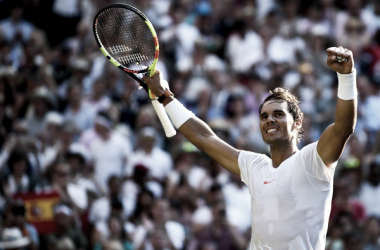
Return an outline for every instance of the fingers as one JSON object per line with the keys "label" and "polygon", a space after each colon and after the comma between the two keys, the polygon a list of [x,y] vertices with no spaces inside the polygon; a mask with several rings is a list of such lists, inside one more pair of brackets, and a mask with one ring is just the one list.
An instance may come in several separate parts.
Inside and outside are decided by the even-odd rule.
{"label": "fingers", "polygon": [[352,59],[352,52],[349,50],[340,46],[338,47],[331,47],[326,50],[326,51],[328,58],[328,63],[331,63],[335,61],[342,62],[346,62],[351,59]]}
{"label": "fingers", "polygon": [[155,72],[154,75],[150,77],[146,75],[144,75],[142,79],[146,82],[149,83],[153,80],[151,79],[156,79],[156,78],[160,79],[162,76],[160,75],[162,75],[160,71],[156,69],[155,68]]}

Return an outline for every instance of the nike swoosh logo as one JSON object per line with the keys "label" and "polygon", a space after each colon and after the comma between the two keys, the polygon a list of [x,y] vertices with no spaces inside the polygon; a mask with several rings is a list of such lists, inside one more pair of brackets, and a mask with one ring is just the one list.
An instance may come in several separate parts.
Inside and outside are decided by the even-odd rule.
{"label": "nike swoosh logo", "polygon": [[264,184],[268,184],[274,181],[276,179],[274,179],[270,181],[265,181]]}

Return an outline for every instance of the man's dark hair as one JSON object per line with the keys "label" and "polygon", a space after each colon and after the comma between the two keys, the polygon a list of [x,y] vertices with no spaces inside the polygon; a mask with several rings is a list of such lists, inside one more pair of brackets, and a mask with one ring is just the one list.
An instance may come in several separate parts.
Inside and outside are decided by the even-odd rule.
{"label": "man's dark hair", "polygon": [[29,161],[27,154],[27,151],[23,149],[19,148],[15,148],[11,153],[7,161],[7,164],[10,172],[13,173],[13,165],[17,162],[21,161],[25,161],[26,162],[26,166],[28,169]]}
{"label": "man's dark hair", "polygon": [[[280,88],[276,88],[272,91],[270,91],[270,95],[266,98],[260,106],[259,111],[259,115],[261,114],[262,108],[264,104],[268,101],[272,100],[280,102],[286,102],[288,107],[288,111],[292,116],[294,120],[301,119],[301,121],[303,121],[304,115],[302,111],[300,109],[298,105],[299,101],[296,96],[289,91],[289,90],[282,88],[278,87]],[[302,127],[302,125],[298,132],[297,141],[297,145],[301,140],[303,136],[304,131]]]}

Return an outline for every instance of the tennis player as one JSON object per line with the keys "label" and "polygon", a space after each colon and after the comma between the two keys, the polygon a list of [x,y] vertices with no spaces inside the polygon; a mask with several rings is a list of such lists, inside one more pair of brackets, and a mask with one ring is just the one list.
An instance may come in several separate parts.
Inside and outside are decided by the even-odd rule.
{"label": "tennis player", "polygon": [[298,101],[292,93],[281,88],[276,88],[264,101],[259,111],[260,119],[260,127],[263,139],[270,147],[271,159],[265,155],[236,149],[219,139],[205,123],[196,117],[172,96],[159,72],[151,78],[144,78],[151,90],[158,96],[162,96],[166,111],[176,127],[198,148],[203,151],[228,170],[241,176],[242,181],[250,188],[252,217],[251,250],[324,250],[332,197],[333,177],[336,164],[344,149],[346,142],[354,130],[356,122],[357,97],[356,76],[352,52],[342,47],[332,47],[327,50],[327,65],[332,69],[337,72],[338,82],[337,100],[335,122],[326,128],[319,140],[306,146],[300,150],[297,146],[301,138],[303,114],[298,106]]}

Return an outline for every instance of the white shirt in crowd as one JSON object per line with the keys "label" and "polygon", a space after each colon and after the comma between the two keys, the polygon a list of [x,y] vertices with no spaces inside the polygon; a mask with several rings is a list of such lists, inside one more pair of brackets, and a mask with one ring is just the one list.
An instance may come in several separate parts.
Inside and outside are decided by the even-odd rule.
{"label": "white shirt in crowd", "polygon": [[371,185],[367,182],[366,182],[362,184],[361,190],[359,196],[360,201],[362,202],[365,207],[366,213],[369,216],[375,216],[380,217],[380,199],[373,197],[380,197],[380,185],[376,186]]}
{"label": "white shirt in crowd", "polygon": [[86,189],[82,186],[72,182],[70,182],[67,187],[67,191],[70,197],[76,206],[83,210],[87,208],[88,204],[88,200],[87,193]]}
{"label": "white shirt in crowd", "polygon": [[[165,230],[167,234],[169,239],[175,248],[176,249],[183,249],[184,243],[186,238],[186,234],[185,229],[180,223],[173,221],[167,221],[165,224]],[[154,250],[150,242],[145,241],[148,232],[144,227],[140,225],[135,230],[133,240],[133,244],[134,246],[138,246],[142,244],[145,240],[144,249],[150,250]]]}
{"label": "white shirt in crowd", "polygon": [[18,32],[19,33],[21,34],[21,38],[25,41],[29,40],[34,30],[34,26],[30,23],[28,21],[22,20],[19,22],[15,23],[9,18],[2,21],[0,23],[0,28],[6,40],[11,41],[15,40],[15,36]]}
{"label": "white shirt in crowd", "polygon": [[304,51],[306,47],[306,45],[303,39],[299,37],[289,38],[285,38],[279,35],[273,37],[270,41],[268,45],[267,52],[269,57],[271,61],[278,63],[288,63],[292,65],[297,62],[297,60],[296,55],[297,51]]}
{"label": "white shirt in crowd", "polygon": [[65,110],[64,114],[65,120],[73,122],[77,127],[79,129],[82,131],[91,128],[94,122],[96,115],[95,109],[94,109],[86,103],[82,103],[80,108],[79,110],[75,112],[69,107]]}
{"label": "white shirt in crowd", "polygon": [[177,25],[173,25],[163,30],[160,36],[160,40],[163,42],[168,42],[173,39],[176,40],[178,39],[178,43],[176,45],[176,52],[175,50],[177,60],[186,57],[191,56],[192,52],[193,52],[196,41],[200,39],[200,33],[198,29],[192,25],[184,22]]}
{"label": "white shirt in crowd", "polygon": [[116,133],[112,133],[110,138],[106,141],[100,138],[95,138],[90,146],[90,150],[94,164],[95,177],[99,184],[105,189],[107,185],[108,178],[112,175],[122,176],[125,170],[125,166],[127,159],[130,155],[132,147],[130,142],[123,137]]}
{"label": "white shirt in crowd", "polygon": [[149,175],[160,180],[164,180],[168,175],[171,171],[173,167],[173,163],[170,154],[160,148],[156,146],[152,149],[151,154],[147,154],[142,150],[137,150],[129,157],[128,162],[126,169],[126,176],[132,176],[135,166],[139,164],[143,165],[149,169]]}
{"label": "white shirt in crowd", "polygon": [[253,31],[248,31],[243,38],[237,34],[233,34],[228,38],[227,43],[227,55],[231,63],[233,70],[238,73],[245,73],[250,70],[253,65],[259,62],[264,59],[264,44],[262,38],[258,34]]}
{"label": "white shirt in crowd", "polygon": [[[99,223],[100,226],[103,222],[106,222],[109,217],[111,210],[111,202],[110,198],[105,196],[98,199],[93,202],[89,211],[89,217],[88,217],[90,222],[97,225]],[[123,205],[123,217],[127,218],[132,214],[134,207],[131,207],[132,204],[121,197],[120,198],[120,199]]]}
{"label": "white shirt in crowd", "polygon": [[250,249],[295,250],[311,249],[318,250],[325,249],[325,244],[332,197],[333,176],[336,164],[328,169],[317,152],[317,142],[306,146],[283,162],[278,168],[273,168],[271,159],[265,155],[251,152],[241,151],[238,160],[242,180],[249,188],[251,196],[252,230]]}

